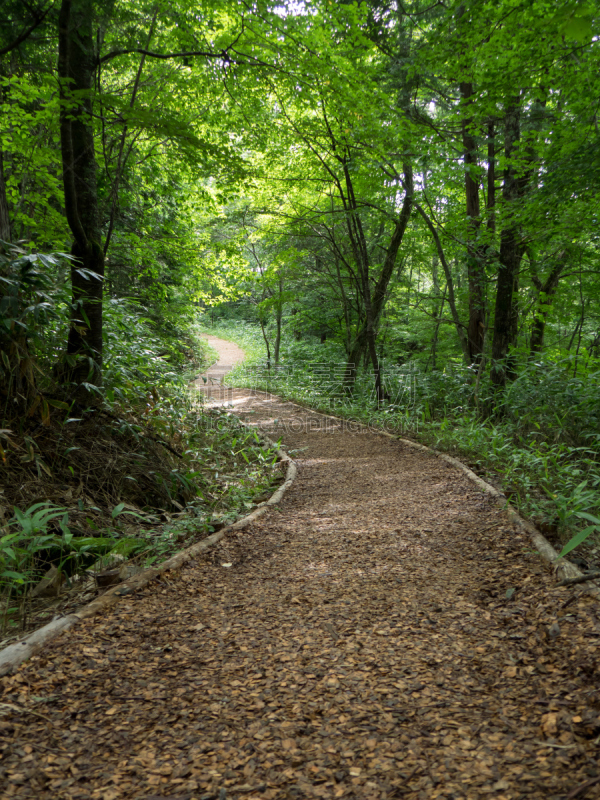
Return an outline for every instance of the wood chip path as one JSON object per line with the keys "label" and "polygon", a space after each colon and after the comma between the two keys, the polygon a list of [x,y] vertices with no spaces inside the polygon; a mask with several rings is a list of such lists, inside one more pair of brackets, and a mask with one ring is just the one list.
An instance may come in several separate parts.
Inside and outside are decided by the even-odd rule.
{"label": "wood chip path", "polygon": [[201,558],[124,601],[107,616],[90,619],[55,640],[47,649],[4,680],[0,709],[0,797],[74,799],[272,800],[318,798],[491,800],[600,798],[600,704],[598,666],[599,611],[597,602],[574,588],[560,590],[531,547],[489,500],[453,467],[374,433],[365,433],[268,396],[237,392],[230,398],[241,417],[283,441],[299,465],[298,479],[278,508]]}

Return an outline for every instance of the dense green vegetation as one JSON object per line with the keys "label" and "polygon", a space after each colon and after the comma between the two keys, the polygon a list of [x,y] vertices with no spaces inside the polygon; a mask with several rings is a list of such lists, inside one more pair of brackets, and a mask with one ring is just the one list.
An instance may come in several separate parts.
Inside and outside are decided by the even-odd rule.
{"label": "dense green vegetation", "polygon": [[[0,565],[1,631],[8,633],[30,622],[38,624],[55,613],[57,603],[77,602],[79,596],[87,597],[94,580],[85,579],[88,570],[95,575],[126,559],[138,566],[150,565],[201,539],[252,508],[281,476],[274,453],[251,432],[222,411],[203,409],[188,388],[189,379],[214,360],[214,355],[194,329],[162,323],[160,327],[129,303],[113,298],[106,304],[104,325],[105,341],[103,383],[84,403],[52,386],[43,368],[50,369],[58,333],[47,324],[37,346],[35,366],[39,371],[40,401],[31,414],[6,416],[2,431]],[[60,596],[53,585],[43,599],[34,594],[49,566],[58,567],[65,581]]]}
{"label": "dense green vegetation", "polygon": [[[522,506],[565,539],[580,528],[588,535],[600,524],[598,266],[599,159],[597,3],[547,0],[363,2],[249,3],[241,0],[171,1],[5,0],[0,11],[0,436],[6,536],[37,501],[71,508],[65,496],[102,509],[106,519],[124,501],[139,509],[184,509],[209,487],[197,474],[210,463],[211,437],[195,444],[198,411],[185,406],[185,380],[202,362],[194,320],[247,320],[261,334],[270,380],[284,392],[411,432],[493,470]],[[99,480],[96,495],[85,488],[107,441],[115,448],[115,481]],[[161,467],[151,479],[140,464],[161,452]]]}

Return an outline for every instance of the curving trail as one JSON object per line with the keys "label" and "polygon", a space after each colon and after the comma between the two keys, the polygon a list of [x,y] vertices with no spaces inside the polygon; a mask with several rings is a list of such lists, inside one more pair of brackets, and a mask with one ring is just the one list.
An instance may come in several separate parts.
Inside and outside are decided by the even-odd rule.
{"label": "curving trail", "polygon": [[279,507],[214,551],[118,606],[111,614],[82,623],[4,681],[0,723],[0,796],[36,798],[143,798],[214,799],[360,798],[546,800],[600,797],[600,774],[597,763],[600,711],[597,665],[598,604],[575,588],[558,590],[529,544],[488,500],[452,466],[390,440],[329,419],[267,395],[239,390],[212,402],[229,401],[242,418],[281,439],[299,465],[298,479]]}
{"label": "curving trail", "polygon": [[209,387],[214,387],[222,385],[224,376],[231,370],[234,365],[243,361],[245,356],[244,351],[239,347],[233,343],[211,335],[205,335],[204,337],[210,346],[212,346],[219,354],[219,359],[204,373],[195,380],[194,385],[200,388]]}

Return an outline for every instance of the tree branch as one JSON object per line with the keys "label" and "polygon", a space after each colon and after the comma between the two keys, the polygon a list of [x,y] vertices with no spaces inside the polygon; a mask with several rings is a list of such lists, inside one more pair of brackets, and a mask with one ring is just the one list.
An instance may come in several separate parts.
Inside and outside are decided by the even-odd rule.
{"label": "tree branch", "polygon": [[17,39],[10,44],[0,49],[0,57],[15,49],[30,36],[33,31],[41,24],[54,5],[54,1],[52,1],[46,10],[42,12],[33,11],[34,22],[31,26],[23,31],[17,38]]}

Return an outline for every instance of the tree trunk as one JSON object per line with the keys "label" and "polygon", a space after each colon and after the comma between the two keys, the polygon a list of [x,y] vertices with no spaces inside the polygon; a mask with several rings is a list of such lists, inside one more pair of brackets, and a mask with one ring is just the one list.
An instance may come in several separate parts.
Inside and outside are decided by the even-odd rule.
{"label": "tree trunk", "polygon": [[559,283],[560,276],[567,263],[567,250],[563,250],[559,255],[546,280],[542,283],[537,274],[534,261],[530,255],[531,273],[532,280],[537,290],[537,305],[534,315],[531,333],[530,350],[530,355],[533,359],[542,352],[543,348],[546,323],[550,305]]}
{"label": "tree trunk", "polygon": [[430,218],[419,204],[415,204],[415,207],[421,215],[430,231],[434,240],[440,261],[442,264],[446,280],[446,287],[448,295],[448,301],[452,317],[463,354],[467,363],[472,363],[470,353],[469,345],[464,333],[464,327],[460,321],[455,298],[452,273],[444,252],[438,232]]}
{"label": "tree trunk", "polygon": [[460,93],[465,111],[462,122],[462,134],[464,154],[466,209],[469,230],[468,234],[469,240],[467,258],[467,265],[469,289],[469,317],[467,329],[467,338],[470,363],[477,363],[482,356],[485,330],[485,248],[478,242],[481,219],[480,213],[479,184],[473,173],[477,165],[477,145],[472,130],[472,119],[467,116],[473,93],[472,83],[463,81],[460,85]]}
{"label": "tree trunk", "polygon": [[513,342],[513,297],[515,278],[521,259],[518,231],[511,227],[501,233],[500,266],[498,276],[495,310],[494,329],[492,348],[492,366],[491,377],[494,384],[500,388],[504,386],[508,377],[507,370],[507,358],[510,346]]}
{"label": "tree trunk", "polygon": [[365,307],[366,321],[366,336],[368,352],[374,375],[376,396],[378,404],[385,399],[383,390],[381,370],[376,349],[376,323],[374,317],[368,271],[364,271],[362,276],[363,284],[362,290]]}
{"label": "tree trunk", "polygon": [[516,379],[517,375],[517,363],[516,354],[513,348],[517,344],[520,318],[519,295],[519,276],[521,260],[524,252],[524,248],[521,243],[518,249],[519,250],[518,261],[515,272],[513,282],[510,317],[510,332],[509,349],[506,360],[507,368],[507,378],[512,381]]}
{"label": "tree trunk", "polygon": [[269,340],[267,335],[263,317],[260,314],[259,318],[259,322],[261,329],[262,334],[265,342],[267,353],[267,367],[269,371],[271,367],[271,353]]}
{"label": "tree trunk", "polygon": [[[372,293],[370,287],[369,260],[359,219],[355,216],[353,226],[348,225],[349,235],[353,248],[355,260],[359,269],[361,298],[365,309],[365,320],[358,326],[357,333],[350,351],[346,368],[345,380],[349,386],[353,385],[356,375],[356,366],[366,349],[372,364],[375,375],[377,397],[380,401],[385,399],[382,382],[381,369],[376,353],[377,328],[385,303],[390,281],[396,265],[396,259],[406,231],[412,210],[414,185],[412,165],[405,163],[403,168],[405,195],[402,207],[396,221],[394,230],[386,252],[382,270]],[[350,172],[346,169],[346,183],[351,187]]]}
{"label": "tree trunk", "polygon": [[33,401],[38,393],[33,361],[30,353],[27,332],[18,322],[27,303],[26,288],[17,269],[11,265],[10,260],[17,253],[11,253],[11,248],[2,246],[2,242],[9,246],[12,240],[10,219],[3,165],[3,155],[0,149],[0,254],[4,254],[10,259],[8,263],[0,264],[0,276],[19,285],[15,298],[9,285],[0,282],[0,302],[9,301],[3,310],[3,324],[0,329],[0,352],[2,356],[0,366],[0,396],[11,400],[10,412],[22,414],[27,407],[31,411]]}
{"label": "tree trunk", "polygon": [[507,165],[504,171],[503,198],[509,215],[500,238],[500,264],[497,284],[492,355],[491,381],[498,388],[504,387],[513,370],[507,363],[507,359],[511,345],[514,344],[514,290],[524,249],[520,232],[512,216],[511,206],[523,192],[522,178],[512,162],[518,152],[520,133],[520,114],[519,97],[514,97],[507,109],[505,120],[505,154]]}
{"label": "tree trunk", "polygon": [[413,206],[414,182],[412,165],[407,162],[403,164],[403,172],[405,195],[401,209],[396,222],[395,229],[386,252],[383,268],[373,291],[372,299],[374,320],[377,325],[381,316],[387,295],[389,284],[396,265],[396,261],[410,218]]}
{"label": "tree trunk", "polygon": [[278,281],[278,301],[276,307],[276,336],[274,348],[274,357],[275,365],[279,364],[282,329],[283,302],[282,298],[283,294],[283,279],[280,274]]}
{"label": "tree trunk", "polygon": [[68,338],[65,379],[80,383],[84,381],[97,385],[101,384],[102,348],[102,315],[104,260],[101,237],[97,192],[96,167],[92,121],[92,96],[95,59],[93,39],[93,0],[62,0],[59,18],[59,48],[58,67],[61,103],[60,118],[61,145],[66,216],[74,239],[71,252],[75,259],[71,268],[72,294],[71,325]]}
{"label": "tree trunk", "polygon": [[494,234],[496,229],[495,216],[495,201],[496,189],[495,182],[496,178],[495,169],[496,155],[495,140],[495,130],[494,121],[488,122],[487,141],[487,159],[488,163],[487,176],[487,210],[488,214],[487,223],[488,230]]}
{"label": "tree trunk", "polygon": [[[436,362],[439,331],[442,319],[444,305],[446,300],[446,296],[448,288],[448,284],[447,283],[440,301],[439,308],[435,313],[434,320],[435,318],[435,327],[431,342],[431,355],[432,371],[435,371],[437,366]],[[427,363],[425,367],[425,373],[427,370]]]}

